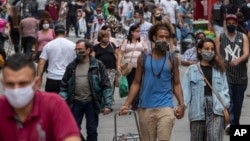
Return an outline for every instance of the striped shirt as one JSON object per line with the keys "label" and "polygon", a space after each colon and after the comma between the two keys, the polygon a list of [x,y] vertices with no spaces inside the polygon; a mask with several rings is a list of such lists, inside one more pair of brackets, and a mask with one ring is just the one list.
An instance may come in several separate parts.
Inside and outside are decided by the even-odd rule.
{"label": "striped shirt", "polygon": [[226,71],[228,82],[234,84],[246,84],[247,82],[247,64],[246,66],[247,61],[241,62],[236,66],[232,66],[229,64],[230,62],[239,58],[243,55],[243,34],[239,32],[236,32],[236,35],[234,40],[230,40],[226,34],[227,33],[222,33],[220,36],[220,52],[223,58],[226,65]]}

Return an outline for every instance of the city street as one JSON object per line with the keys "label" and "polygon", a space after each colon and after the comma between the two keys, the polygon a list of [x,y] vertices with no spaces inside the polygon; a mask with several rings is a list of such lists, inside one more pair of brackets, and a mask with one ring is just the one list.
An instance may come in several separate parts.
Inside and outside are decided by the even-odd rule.
{"label": "city street", "polygon": [[[119,109],[123,104],[126,98],[121,98],[119,97],[118,88],[116,88],[115,93],[115,104],[113,107],[113,112],[108,115],[102,116],[104,115],[100,114],[98,132],[98,137],[99,141],[112,141],[112,140],[114,136],[114,114],[119,111]],[[190,137],[189,125],[188,114],[188,109],[186,109],[184,118],[180,120],[176,119],[174,127],[172,131],[171,141],[188,141]],[[137,133],[135,121],[133,115],[129,115],[125,116],[117,117],[117,122],[118,128],[117,126],[118,135],[120,135],[130,133]],[[250,95],[250,84],[248,84],[248,88],[247,88],[244,101],[241,118],[241,124],[250,124],[250,97],[247,96],[247,94]],[[187,68],[180,65],[179,67],[180,71],[180,79],[181,79],[186,69]],[[86,120],[84,118],[82,128],[82,133],[86,136],[85,124],[84,124]],[[229,141],[229,136],[225,135],[223,141]],[[73,41],[77,40],[77,38],[71,38],[75,35],[73,34],[69,39]],[[250,71],[248,68],[248,78],[250,81]],[[178,54],[179,58],[182,57],[180,56],[182,55]],[[247,65],[250,67],[250,64]]]}
{"label": "city street", "polygon": [[[116,87],[115,94],[115,104],[113,107],[113,112],[112,112],[108,115],[103,116],[105,115],[100,114],[98,132],[98,140],[101,141],[112,141],[112,140],[114,136],[114,114],[119,111],[120,106],[123,105],[124,102],[126,98],[120,98],[118,93],[118,89]],[[174,127],[172,132],[171,141],[188,141],[190,137],[189,125],[188,116],[188,108],[185,113],[185,115],[183,119],[178,120],[176,119]],[[130,133],[135,134],[133,133],[137,133],[135,121],[133,116],[132,115],[128,115],[126,116],[118,116],[117,119],[118,124],[117,125],[118,135]],[[250,87],[248,84],[248,86],[245,97],[243,106],[241,120],[241,124],[250,124],[250,97],[247,96],[247,93],[249,96],[250,92]],[[181,66],[179,67],[180,71],[180,77],[182,80],[182,77],[186,69],[186,67]],[[85,138],[86,136],[85,123],[85,119],[84,117],[82,128],[83,126],[82,132]],[[69,39],[75,42],[77,40],[81,38],[75,38],[74,34],[70,34],[70,35]],[[225,135],[223,141],[229,141],[229,136]],[[46,78],[46,73],[43,77],[43,88]],[[248,78],[250,78],[250,72],[248,69]],[[0,91],[2,94],[2,87],[1,85]],[[179,55],[178,53],[179,57],[181,57],[180,53]],[[7,44],[5,48],[7,48]],[[249,63],[248,66],[250,66]]]}

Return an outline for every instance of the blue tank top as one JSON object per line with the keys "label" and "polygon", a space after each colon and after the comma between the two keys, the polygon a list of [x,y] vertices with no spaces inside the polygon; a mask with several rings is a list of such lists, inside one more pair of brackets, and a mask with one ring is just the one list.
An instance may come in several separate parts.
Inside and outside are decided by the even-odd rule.
{"label": "blue tank top", "polygon": [[[138,107],[143,108],[151,108],[174,107],[173,101],[172,84],[172,73],[169,67],[168,61],[169,55],[167,52],[166,59],[163,57],[160,59],[153,59],[151,55],[147,55],[144,66],[144,73],[140,96]],[[159,78],[156,74],[160,72],[164,62],[165,63],[166,63],[161,73],[161,75]],[[151,58],[152,60],[152,69],[151,66]],[[153,68],[153,73],[152,71]]]}

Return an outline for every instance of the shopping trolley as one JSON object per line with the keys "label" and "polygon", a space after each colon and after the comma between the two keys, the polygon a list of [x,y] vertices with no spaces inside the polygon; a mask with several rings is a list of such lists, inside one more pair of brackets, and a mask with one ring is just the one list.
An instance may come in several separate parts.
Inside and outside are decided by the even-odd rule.
{"label": "shopping trolley", "polygon": [[141,139],[140,133],[138,120],[137,119],[137,115],[135,111],[131,110],[129,110],[128,113],[128,115],[133,115],[134,117],[137,129],[137,133],[130,133],[119,135],[117,135],[117,116],[119,116],[119,112],[114,114],[114,134],[113,141],[126,141],[131,140],[136,141],[140,141]]}
{"label": "shopping trolley", "polygon": [[6,59],[11,55],[11,51],[14,50],[14,46],[11,39],[10,34],[8,34],[8,38],[7,41],[8,45],[6,55]]}

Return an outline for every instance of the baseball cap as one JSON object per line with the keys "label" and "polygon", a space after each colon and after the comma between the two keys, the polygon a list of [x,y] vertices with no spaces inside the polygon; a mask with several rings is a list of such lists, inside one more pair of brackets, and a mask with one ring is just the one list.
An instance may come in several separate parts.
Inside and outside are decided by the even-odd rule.
{"label": "baseball cap", "polygon": [[230,20],[231,19],[236,21],[237,22],[238,21],[237,16],[233,14],[230,14],[226,16],[226,20]]}
{"label": "baseball cap", "polygon": [[59,25],[61,24],[57,25],[56,25],[54,29],[55,32],[60,31],[66,32],[64,31],[66,31],[64,25]]}

